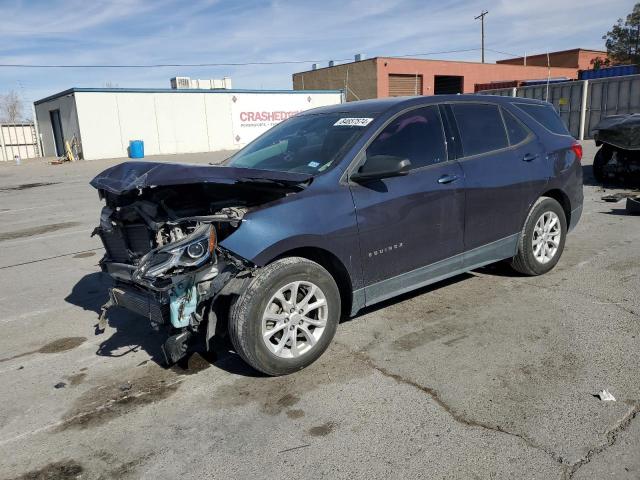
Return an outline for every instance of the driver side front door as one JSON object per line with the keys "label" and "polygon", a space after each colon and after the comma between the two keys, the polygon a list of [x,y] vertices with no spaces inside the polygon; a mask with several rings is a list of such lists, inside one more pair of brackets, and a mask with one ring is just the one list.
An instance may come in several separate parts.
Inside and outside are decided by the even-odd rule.
{"label": "driver side front door", "polygon": [[411,163],[411,170],[405,175],[358,183],[351,182],[350,188],[356,209],[363,269],[365,303],[369,305],[443,278],[452,271],[461,270],[464,232],[464,179],[462,169],[456,161],[448,159],[443,126],[438,105],[431,105],[413,109],[399,115],[389,123],[367,148],[366,156],[386,155],[408,159]]}

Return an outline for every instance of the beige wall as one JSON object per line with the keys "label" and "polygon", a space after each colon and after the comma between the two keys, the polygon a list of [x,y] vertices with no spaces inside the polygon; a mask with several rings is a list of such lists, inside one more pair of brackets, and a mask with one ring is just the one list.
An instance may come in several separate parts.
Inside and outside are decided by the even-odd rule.
{"label": "beige wall", "polygon": [[[214,147],[210,140],[210,129],[215,128],[215,123],[207,121],[208,116],[218,110],[213,99],[208,100],[205,94],[183,93],[145,93],[125,92],[121,93],[107,92],[77,92],[76,99],[78,112],[82,133],[84,159],[112,158],[126,156],[130,140],[144,140],[145,155],[185,153],[209,151]],[[222,145],[218,150],[226,148],[224,140],[220,138]],[[211,111],[206,108],[209,102]]]}
{"label": "beige wall", "polygon": [[377,97],[377,79],[376,58],[366,60],[303,72],[293,74],[293,90],[318,90],[337,89],[346,90],[346,100],[349,101],[369,99]]}
{"label": "beige wall", "polygon": [[34,142],[36,130],[33,124],[25,123],[6,123],[0,125],[0,161],[13,161],[17,154],[22,159],[39,157],[40,155],[38,144]]}

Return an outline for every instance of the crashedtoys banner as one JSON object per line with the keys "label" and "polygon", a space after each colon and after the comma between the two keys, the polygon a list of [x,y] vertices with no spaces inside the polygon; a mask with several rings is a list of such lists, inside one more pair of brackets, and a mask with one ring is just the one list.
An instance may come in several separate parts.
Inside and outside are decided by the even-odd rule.
{"label": "crashedtoys banner", "polygon": [[232,129],[234,145],[245,145],[275,125],[300,112],[311,108],[340,102],[333,99],[321,98],[331,96],[327,95],[321,96],[310,94],[234,94],[232,98]]}

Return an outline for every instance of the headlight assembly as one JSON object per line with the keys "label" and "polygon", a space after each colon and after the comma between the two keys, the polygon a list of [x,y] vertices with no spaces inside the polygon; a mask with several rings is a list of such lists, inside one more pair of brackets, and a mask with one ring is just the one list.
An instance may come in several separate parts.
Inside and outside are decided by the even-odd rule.
{"label": "headlight assembly", "polygon": [[209,224],[203,224],[195,229],[191,234],[176,242],[167,245],[159,250],[140,266],[140,272],[142,277],[156,277],[175,267],[198,267],[206,262],[213,255],[216,245],[216,235],[215,228]]}
{"label": "headlight assembly", "polygon": [[202,242],[197,242],[190,245],[186,248],[186,252],[188,256],[192,259],[196,260],[207,254],[208,240],[204,246],[205,241],[200,241]]}

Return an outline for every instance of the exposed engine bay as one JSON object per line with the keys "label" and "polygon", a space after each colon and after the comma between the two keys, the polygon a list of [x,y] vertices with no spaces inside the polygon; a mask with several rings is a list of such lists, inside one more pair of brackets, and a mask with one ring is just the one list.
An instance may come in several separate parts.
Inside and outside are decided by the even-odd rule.
{"label": "exposed engine bay", "polygon": [[626,115],[614,115],[605,118],[594,127],[594,138],[596,145],[601,147],[595,157],[593,167],[594,176],[599,182],[618,181],[635,186],[640,185],[640,114],[628,114]]}
{"label": "exposed engine bay", "polygon": [[640,186],[640,150],[626,150],[607,144],[602,144],[595,157],[593,166],[594,176],[599,182],[605,183],[611,181],[635,187]]}
{"label": "exposed engine bay", "polygon": [[[102,173],[91,182],[107,205],[102,208],[99,225],[92,234],[99,235],[104,245],[105,255],[100,263],[102,270],[110,275],[114,281],[109,300],[103,307],[98,330],[105,330],[106,312],[111,306],[121,306],[147,317],[155,329],[166,328],[170,335],[163,348],[168,363],[174,363],[186,353],[193,336],[198,333],[206,333],[207,344],[215,332],[217,320],[212,306],[216,296],[232,294],[251,278],[256,266],[221,247],[218,243],[239,229],[245,216],[252,209],[304,189],[299,179],[229,178],[229,171],[241,170],[244,175],[247,170],[218,167],[193,167],[227,175],[222,179],[202,177],[198,183],[180,183],[180,173],[185,171],[185,165],[155,164],[147,163],[148,169],[140,172],[140,162],[127,169],[128,164],[119,165]],[[151,173],[160,174],[169,182],[177,182],[169,185],[149,184]],[[172,168],[176,176],[171,181]]]}

